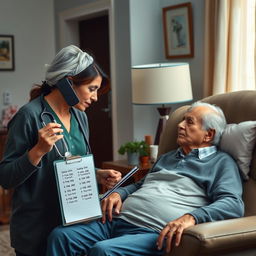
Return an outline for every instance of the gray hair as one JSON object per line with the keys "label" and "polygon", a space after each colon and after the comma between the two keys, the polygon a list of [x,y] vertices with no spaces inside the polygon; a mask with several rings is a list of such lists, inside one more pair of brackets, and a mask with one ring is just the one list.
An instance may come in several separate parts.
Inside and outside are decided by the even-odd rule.
{"label": "gray hair", "polygon": [[56,84],[58,81],[66,76],[74,76],[78,74],[92,64],[94,60],[92,56],[73,45],[71,45],[66,47],[59,51],[59,52],[55,57],[50,65],[47,65],[47,69],[45,77],[47,84],[51,86]]}
{"label": "gray hair", "polygon": [[192,111],[195,107],[199,107],[202,106],[207,107],[212,110],[212,111],[205,113],[202,117],[202,126],[204,130],[214,129],[215,131],[215,135],[212,144],[217,146],[219,144],[221,136],[226,126],[226,119],[224,114],[221,108],[217,106],[211,104],[198,101],[198,102],[193,103],[189,109],[186,111],[188,112]]}

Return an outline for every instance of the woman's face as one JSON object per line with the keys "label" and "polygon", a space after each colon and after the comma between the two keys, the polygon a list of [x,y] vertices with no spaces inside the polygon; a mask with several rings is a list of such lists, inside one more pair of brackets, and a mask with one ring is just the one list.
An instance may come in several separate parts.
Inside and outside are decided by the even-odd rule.
{"label": "woman's face", "polygon": [[88,84],[82,84],[78,86],[73,86],[73,88],[75,91],[79,99],[79,103],[76,105],[74,107],[82,111],[85,111],[92,103],[97,101],[97,92],[101,85],[102,79],[102,78],[103,77],[99,76],[92,81]]}

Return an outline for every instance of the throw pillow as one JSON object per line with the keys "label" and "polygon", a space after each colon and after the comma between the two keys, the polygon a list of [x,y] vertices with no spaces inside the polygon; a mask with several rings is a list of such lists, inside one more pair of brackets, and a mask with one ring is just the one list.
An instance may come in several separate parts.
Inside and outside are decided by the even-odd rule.
{"label": "throw pillow", "polygon": [[256,121],[247,121],[237,124],[227,124],[220,141],[220,149],[228,153],[236,160],[241,172],[244,179],[248,181],[248,172],[249,174],[251,160],[256,138]]}

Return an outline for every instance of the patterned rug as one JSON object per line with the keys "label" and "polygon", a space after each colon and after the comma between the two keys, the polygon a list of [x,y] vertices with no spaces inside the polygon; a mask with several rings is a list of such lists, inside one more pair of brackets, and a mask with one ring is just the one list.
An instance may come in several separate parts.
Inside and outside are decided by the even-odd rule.
{"label": "patterned rug", "polygon": [[7,229],[1,228],[0,233],[0,255],[3,256],[15,256],[14,250],[10,247],[10,245],[9,230]]}

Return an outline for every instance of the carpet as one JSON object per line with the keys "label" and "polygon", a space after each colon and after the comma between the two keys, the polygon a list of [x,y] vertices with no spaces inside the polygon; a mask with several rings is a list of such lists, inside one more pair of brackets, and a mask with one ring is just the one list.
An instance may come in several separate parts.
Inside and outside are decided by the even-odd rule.
{"label": "carpet", "polygon": [[0,233],[0,255],[3,256],[15,256],[14,249],[10,247],[10,243],[9,230],[8,228],[4,229],[5,228],[1,228]]}

